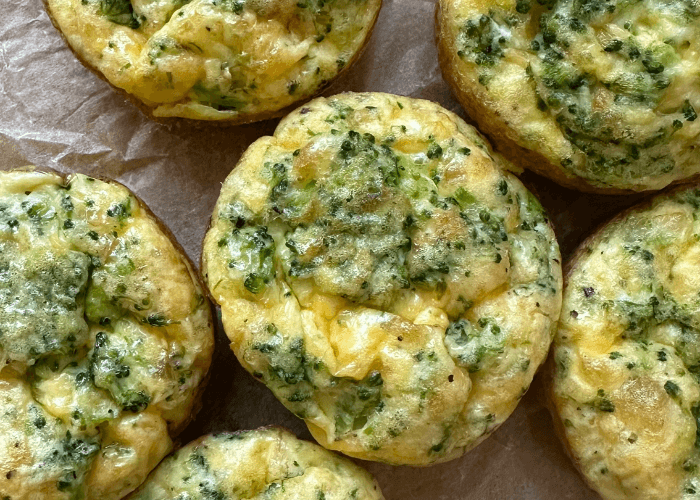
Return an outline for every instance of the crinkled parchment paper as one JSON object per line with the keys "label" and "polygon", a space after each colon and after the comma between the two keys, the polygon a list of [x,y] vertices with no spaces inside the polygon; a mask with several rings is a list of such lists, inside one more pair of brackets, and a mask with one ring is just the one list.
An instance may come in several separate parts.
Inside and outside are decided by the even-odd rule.
{"label": "crinkled parchment paper", "polygon": [[[168,225],[195,263],[199,261],[202,239],[221,184],[245,148],[258,137],[272,133],[277,120],[233,128],[197,127],[180,123],[164,125],[147,120],[140,111],[85,68],[74,57],[48,19],[40,0],[1,0],[0,13],[0,169],[32,164],[59,170],[110,176],[129,186]],[[388,500],[499,499],[597,499],[580,479],[554,435],[551,418],[543,405],[544,393],[540,375],[511,418],[483,444],[459,460],[424,469],[363,463],[378,479]],[[370,43],[361,60],[324,94],[331,95],[345,90],[389,92],[433,100],[465,116],[441,78],[434,41],[434,0],[386,0]],[[278,403],[267,388],[254,380],[239,366],[219,328],[211,381],[205,395],[203,409],[182,437],[183,443],[212,431],[247,429],[272,424],[287,426],[300,437],[311,439],[303,423]],[[639,198],[592,196],[566,190],[530,173],[522,177],[539,196],[555,223],[564,257],[596,226]]]}

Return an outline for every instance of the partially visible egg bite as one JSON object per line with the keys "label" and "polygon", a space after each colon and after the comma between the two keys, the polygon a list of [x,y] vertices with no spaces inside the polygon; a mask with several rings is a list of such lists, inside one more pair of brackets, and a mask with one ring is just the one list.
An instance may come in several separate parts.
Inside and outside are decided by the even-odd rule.
{"label": "partially visible egg bite", "polygon": [[480,442],[507,418],[526,391],[551,342],[560,309],[561,273],[558,244],[540,204],[506,168],[508,164],[492,151],[475,130],[452,113],[431,102],[378,93],[350,94],[315,100],[284,118],[272,137],[262,137],[249,148],[224,184],[203,246],[203,272],[214,299],[221,305],[224,328],[243,367],[271,388],[279,400],[305,421],[319,444],[355,457],[398,464],[424,465],[453,459]]}
{"label": "partially visible egg bite", "polygon": [[234,124],[255,121],[281,115],[287,107],[316,94],[357,58],[368,40],[381,6],[380,0],[44,0],[51,18],[79,59],[114,86],[124,91],[149,115],[156,118],[180,117],[199,120],[224,121]]}
{"label": "partially visible egg bite", "polygon": [[349,460],[336,455],[315,444],[300,440],[286,430],[274,428],[234,433],[224,433],[205,436],[180,449],[165,459],[138,490],[129,496],[129,500],[165,500],[176,499],[199,500],[370,500],[384,500],[377,483],[369,473]]}
{"label": "partially visible egg bite", "polygon": [[619,216],[590,238],[579,248],[568,271],[561,318],[553,350],[553,394],[556,411],[555,417],[570,452],[589,484],[606,499],[680,499],[689,500],[700,498],[700,280],[700,188],[696,185],[665,193]]}
{"label": "partially visible egg bite", "polygon": [[195,272],[177,244],[144,205],[122,185],[77,174],[66,177],[30,170],[0,172],[0,498],[15,500],[119,499],[135,489],[172,448],[171,438],[189,422],[211,360],[214,339],[211,311]]}
{"label": "partially visible egg bite", "polygon": [[439,0],[437,19],[438,42],[443,75],[466,110],[510,160],[574,189],[605,193],[657,190],[670,184],[700,174],[700,150],[697,146],[700,129],[696,111],[700,105],[700,4],[695,0],[585,0]]}

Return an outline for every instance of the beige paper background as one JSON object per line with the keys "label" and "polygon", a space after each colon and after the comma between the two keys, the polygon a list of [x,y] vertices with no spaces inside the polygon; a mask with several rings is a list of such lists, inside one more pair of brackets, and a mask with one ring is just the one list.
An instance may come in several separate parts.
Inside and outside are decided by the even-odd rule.
{"label": "beige paper background", "polygon": [[[11,168],[28,164],[113,177],[131,187],[170,228],[193,260],[199,262],[201,242],[222,182],[236,163],[243,150],[258,137],[272,133],[277,120],[233,128],[199,127],[183,124],[162,125],[147,120],[139,110],[85,68],[72,55],[48,19],[40,0],[1,0],[0,13],[0,168]],[[551,418],[542,404],[543,389],[540,375],[511,418],[476,450],[453,462],[423,469],[363,463],[377,477],[388,500],[596,499],[577,474],[554,435]],[[434,100],[464,116],[441,77],[434,42],[434,0],[385,0],[377,26],[363,58],[324,94],[346,91],[383,91]],[[223,332],[219,329],[211,382],[207,390],[202,411],[182,437],[185,442],[207,432],[244,429],[273,424],[284,425],[301,437],[311,439],[303,424],[274,399],[271,393],[243,370],[229,350]],[[553,219],[565,258],[594,227],[639,198],[592,196],[566,190],[530,173],[522,177],[537,193]]]}

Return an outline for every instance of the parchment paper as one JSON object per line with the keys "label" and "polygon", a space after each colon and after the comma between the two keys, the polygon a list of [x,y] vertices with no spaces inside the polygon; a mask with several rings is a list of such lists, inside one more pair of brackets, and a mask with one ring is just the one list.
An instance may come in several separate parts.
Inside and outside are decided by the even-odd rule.
{"label": "parchment paper", "polygon": [[[258,137],[273,133],[277,120],[233,128],[197,127],[182,124],[162,125],[146,119],[139,110],[85,68],[73,56],[51,24],[39,0],[1,0],[0,5],[0,168],[11,168],[28,164],[114,177],[135,191],[171,229],[194,262],[199,262],[202,239],[221,184],[245,148]],[[543,405],[544,392],[539,375],[515,412],[499,430],[475,450],[450,463],[419,469],[362,462],[377,477],[388,500],[594,499],[599,497],[587,488],[570,463],[553,432],[551,417]],[[434,0],[386,0],[370,43],[362,58],[346,75],[323,94],[330,95],[347,90],[389,92],[434,100],[465,117],[441,77],[434,42]],[[211,381],[205,394],[203,410],[181,437],[183,444],[207,432],[244,429],[273,424],[286,426],[302,438],[311,439],[303,423],[278,403],[269,390],[242,370],[229,348],[220,324]],[[564,189],[531,173],[522,178],[539,196],[555,223],[564,259],[591,230],[617,212],[637,201],[639,197],[610,197],[585,195]]]}

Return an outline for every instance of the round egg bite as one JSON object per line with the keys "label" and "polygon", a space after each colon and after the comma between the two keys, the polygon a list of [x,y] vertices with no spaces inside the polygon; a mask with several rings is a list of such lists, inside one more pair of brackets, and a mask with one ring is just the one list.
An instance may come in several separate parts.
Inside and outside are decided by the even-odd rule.
{"label": "round egg bite", "polygon": [[454,459],[481,441],[505,420],[524,394],[548,350],[560,312],[561,274],[558,245],[543,209],[473,128],[435,103],[381,93],[349,94],[317,99],[283,119],[272,137],[263,137],[250,146],[223,185],[203,247],[203,271],[212,295],[221,308],[224,327],[241,365],[270,388],[282,403],[304,420],[319,444],[352,456],[398,464],[424,465]]}
{"label": "round egg bite", "polygon": [[150,117],[160,119],[177,117],[239,124],[285,115],[285,108],[315,95],[355,61],[368,41],[381,6],[381,0],[180,0],[155,1],[135,0],[43,0],[51,19],[80,61],[116,88],[122,91]]}
{"label": "round egg bite", "polygon": [[258,430],[208,435],[194,441],[167,457],[136,492],[129,496],[127,500],[169,500],[175,498],[193,500],[243,500],[298,500],[384,500],[377,483],[369,473],[346,458],[342,458],[312,443],[298,439],[288,431],[278,428],[263,428]]}
{"label": "round egg bite", "polygon": [[567,187],[590,192],[619,193],[661,189],[669,184],[700,174],[700,151],[697,147],[700,126],[696,111],[700,103],[700,4],[694,0],[594,0],[506,0],[495,2],[479,0],[439,0],[437,19],[438,42],[443,75],[466,110],[505,155],[519,166],[529,168]]}
{"label": "round egg bite", "polygon": [[211,310],[194,270],[170,233],[136,197],[120,184],[76,174],[67,177],[26,169],[0,173],[0,490],[3,499],[82,499],[117,500],[134,490],[172,448],[172,439],[192,418],[211,359],[214,339]]}
{"label": "round egg bite", "polygon": [[696,499],[700,494],[700,319],[700,188],[696,185],[679,188],[661,195],[618,216],[582,244],[568,267],[561,319],[553,350],[553,395],[555,422],[573,459],[589,484],[606,499]]}

